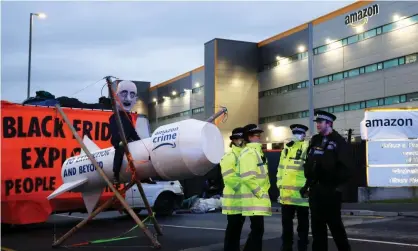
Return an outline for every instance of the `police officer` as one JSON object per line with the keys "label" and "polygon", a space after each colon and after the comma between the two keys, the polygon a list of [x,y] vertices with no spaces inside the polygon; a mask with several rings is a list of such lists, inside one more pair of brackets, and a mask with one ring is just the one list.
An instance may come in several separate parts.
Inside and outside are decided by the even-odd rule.
{"label": "police officer", "polygon": [[264,216],[271,216],[271,203],[268,192],[270,185],[268,170],[267,161],[262,150],[261,139],[261,135],[264,131],[254,124],[249,124],[244,127],[244,138],[246,142],[245,148],[243,149],[239,158],[239,172],[241,179],[240,189],[242,213],[243,216],[249,216],[251,223],[251,231],[247,240],[243,251],[255,251],[262,250],[262,240],[264,232]]}
{"label": "police officer", "polygon": [[346,231],[341,218],[341,209],[342,185],[348,181],[352,168],[350,149],[349,145],[340,134],[333,130],[333,123],[336,119],[336,115],[323,111],[317,111],[315,120],[317,127],[318,134],[312,137],[308,150],[308,157],[304,167],[305,169],[306,184],[300,191],[303,196],[309,196],[309,202],[311,213],[311,225],[313,238],[312,251],[328,251],[327,226],[330,230],[337,247],[339,251],[347,251],[351,250],[347,237]]}
{"label": "police officer", "polygon": [[239,192],[240,180],[238,169],[238,158],[244,145],[244,128],[235,128],[230,136],[231,144],[230,142],[231,151],[224,155],[220,162],[221,169],[224,185],[222,203],[222,214],[226,214],[228,223],[226,229],[224,243],[224,251],[240,251],[240,240],[242,228],[246,218],[241,215],[241,200]]}
{"label": "police officer", "polygon": [[298,251],[306,251],[308,246],[309,220],[309,206],[307,198],[302,198],[299,191],[305,184],[306,180],[304,174],[304,166],[309,141],[304,141],[308,127],[300,124],[294,124],[289,127],[291,128],[293,135],[293,140],[286,144],[281,155],[277,175],[277,186],[280,192],[280,198],[282,218],[282,227],[283,231],[282,236],[282,244],[281,251],[292,251],[293,241],[293,220],[297,212],[298,225],[297,229],[299,238],[298,243]]}

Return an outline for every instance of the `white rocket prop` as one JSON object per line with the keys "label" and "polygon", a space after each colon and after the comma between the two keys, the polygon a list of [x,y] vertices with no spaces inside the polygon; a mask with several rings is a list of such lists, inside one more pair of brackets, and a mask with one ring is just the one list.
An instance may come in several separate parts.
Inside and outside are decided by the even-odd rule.
{"label": "white rocket prop", "polygon": [[[151,177],[159,176],[167,180],[174,180],[185,179],[197,176],[203,176],[220,161],[224,153],[224,144],[222,135],[220,131],[214,124],[194,119],[189,119],[178,122],[162,126],[156,129],[150,138],[146,138],[141,140],[129,143],[128,147],[132,155],[137,174],[139,179],[145,179]],[[63,164],[61,173],[63,184],[50,195],[48,196],[48,200],[52,199],[68,191],[81,193],[88,212],[91,213],[99,200],[106,183],[100,175],[83,150],[80,155],[69,158]],[[90,152],[103,170],[107,177],[113,177],[113,161],[115,151],[113,147],[101,149],[87,137],[84,137],[83,141]],[[131,179],[131,171],[125,172],[125,168],[129,165],[125,155],[120,174],[120,183],[128,183]]]}

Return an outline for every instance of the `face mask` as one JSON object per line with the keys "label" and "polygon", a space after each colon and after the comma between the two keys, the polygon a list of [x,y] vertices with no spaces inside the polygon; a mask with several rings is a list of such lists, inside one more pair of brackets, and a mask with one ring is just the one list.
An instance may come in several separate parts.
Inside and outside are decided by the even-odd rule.
{"label": "face mask", "polygon": [[238,139],[240,140],[236,140],[234,144],[235,146],[240,147],[242,146],[244,142],[242,141],[244,140]]}
{"label": "face mask", "polygon": [[128,112],[130,111],[135,104],[137,100],[137,88],[135,84],[133,82],[129,81],[121,81],[118,85],[116,94],[120,102],[116,101],[117,108],[120,110],[124,110]]}
{"label": "face mask", "polygon": [[297,141],[303,141],[305,137],[305,135],[303,134],[294,134],[294,140]]}

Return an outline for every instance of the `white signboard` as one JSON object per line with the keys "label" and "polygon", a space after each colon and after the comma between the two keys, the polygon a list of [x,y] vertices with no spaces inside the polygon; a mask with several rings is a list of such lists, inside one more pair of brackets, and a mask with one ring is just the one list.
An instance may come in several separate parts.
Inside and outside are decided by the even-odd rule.
{"label": "white signboard", "polygon": [[369,166],[378,165],[397,165],[414,164],[418,165],[418,140],[410,140],[408,141],[371,141],[367,142],[368,152],[367,158]]}
{"label": "white signboard", "polygon": [[361,136],[363,140],[390,139],[418,139],[418,108],[410,108],[412,109],[388,110],[375,110],[365,111],[365,116],[363,120],[360,125]]}
{"label": "white signboard", "polygon": [[367,151],[368,187],[411,187],[418,186],[418,140],[405,140],[401,141],[367,141]]}

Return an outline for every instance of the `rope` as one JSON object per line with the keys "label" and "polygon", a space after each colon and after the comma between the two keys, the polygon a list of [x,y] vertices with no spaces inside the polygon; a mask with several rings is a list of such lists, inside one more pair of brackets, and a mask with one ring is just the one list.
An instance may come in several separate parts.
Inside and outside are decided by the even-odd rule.
{"label": "rope", "polygon": [[[125,235],[131,232],[135,229],[138,228],[138,225],[135,225],[135,226],[119,235],[115,237],[103,239],[100,239],[78,243],[70,245],[69,247],[82,246],[88,245],[91,244],[97,244],[102,243],[111,242],[129,239],[136,238],[138,238],[138,236],[130,236],[122,237]],[[150,218],[154,218],[155,217],[155,213],[154,212],[152,216],[148,216],[143,220],[141,221],[145,224]]]}

